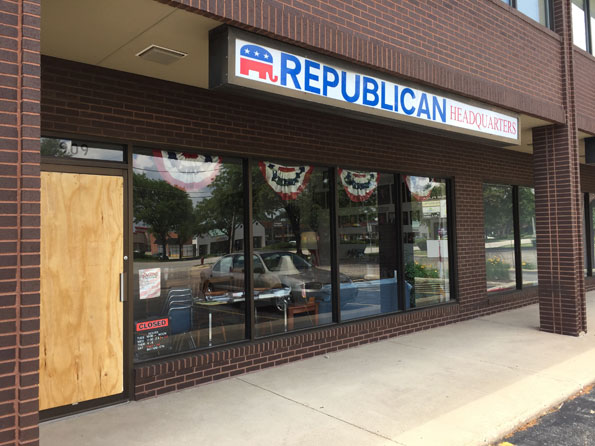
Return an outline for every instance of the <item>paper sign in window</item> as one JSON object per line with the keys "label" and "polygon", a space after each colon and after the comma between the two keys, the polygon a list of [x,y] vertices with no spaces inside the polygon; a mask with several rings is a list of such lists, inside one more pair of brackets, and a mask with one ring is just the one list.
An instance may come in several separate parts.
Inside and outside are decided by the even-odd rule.
{"label": "paper sign in window", "polygon": [[161,292],[161,272],[160,268],[153,268],[149,269],[139,270],[139,297],[141,300],[159,297]]}

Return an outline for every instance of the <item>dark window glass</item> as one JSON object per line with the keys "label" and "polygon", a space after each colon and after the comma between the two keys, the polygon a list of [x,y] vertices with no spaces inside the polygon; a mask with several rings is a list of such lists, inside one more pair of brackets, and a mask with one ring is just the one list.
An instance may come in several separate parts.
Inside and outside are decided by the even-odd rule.
{"label": "dark window glass", "polygon": [[254,245],[254,291],[256,336],[263,336],[332,322],[332,297],[330,256],[330,207],[328,169],[304,165],[287,166],[261,160],[252,170],[253,196],[253,237],[260,242]]}
{"label": "dark window glass", "polygon": [[[589,239],[589,244],[591,245],[592,251],[594,254],[595,252],[595,194],[590,193],[589,196],[591,225],[591,233],[592,234],[588,235]],[[592,265],[593,267],[593,263],[592,261]]]}
{"label": "dark window glass", "polygon": [[572,0],[572,19],[573,39],[573,43],[581,49],[586,50],[587,48],[587,32],[586,28],[585,7],[585,0]]}
{"label": "dark window glass", "polygon": [[[584,243],[584,270],[586,275],[593,275],[593,257],[595,250],[595,194],[591,193],[587,193],[586,196],[588,203],[585,207],[585,216]],[[591,260],[591,270],[589,270],[589,256]]]}
{"label": "dark window glass", "polygon": [[484,184],[483,189],[485,241],[487,291],[492,292],[516,288],[515,269],[514,231],[512,186]]}
{"label": "dark window glass", "polygon": [[135,359],[143,359],[244,339],[245,335],[243,268],[235,264],[232,255],[243,240],[243,193],[242,166],[239,161],[189,153],[155,150],[136,152],[133,157],[133,194],[134,224],[133,228],[134,272]]}
{"label": "dark window glass", "polygon": [[394,175],[368,171],[356,171],[344,169],[337,169],[339,236],[338,254],[340,278],[340,307],[342,320],[346,320],[394,311],[398,310],[397,263],[395,212]]}
{"label": "dark window glass", "polygon": [[535,225],[535,193],[533,188],[525,187],[519,187],[519,222],[521,245],[522,274],[523,286],[538,284],[537,271],[536,234]]}
{"label": "dark window glass", "polygon": [[449,267],[446,184],[444,180],[434,178],[410,176],[405,176],[402,187],[403,194],[402,219],[403,228],[406,289],[407,294],[405,304],[406,308],[414,308],[450,301],[449,282]]}
{"label": "dark window glass", "polygon": [[41,155],[51,157],[67,159],[72,159],[95,160],[120,162],[124,162],[124,148],[120,145],[105,143],[95,143],[86,141],[51,138],[41,138]]}

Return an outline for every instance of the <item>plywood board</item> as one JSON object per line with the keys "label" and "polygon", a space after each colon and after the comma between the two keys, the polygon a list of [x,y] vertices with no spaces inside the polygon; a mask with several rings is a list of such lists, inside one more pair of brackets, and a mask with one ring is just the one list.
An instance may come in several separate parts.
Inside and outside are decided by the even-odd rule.
{"label": "plywood board", "polygon": [[40,410],[51,408],[121,393],[123,389],[123,306],[119,298],[119,276],[123,269],[123,177],[47,172],[42,172],[41,241],[41,326],[40,349]]}

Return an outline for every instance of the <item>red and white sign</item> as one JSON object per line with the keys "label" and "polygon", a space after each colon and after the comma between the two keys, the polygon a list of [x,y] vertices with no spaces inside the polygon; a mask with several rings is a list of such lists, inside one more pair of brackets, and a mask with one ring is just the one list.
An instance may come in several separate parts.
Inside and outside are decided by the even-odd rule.
{"label": "red and white sign", "polygon": [[447,94],[401,80],[380,75],[353,65],[348,69],[344,68],[346,64],[333,63],[331,59],[312,54],[312,58],[304,56],[306,52],[283,45],[287,50],[278,49],[272,40],[269,45],[261,44],[262,38],[251,42],[249,34],[237,33],[245,38],[236,37],[234,51],[232,77],[225,80],[225,82],[262,90],[273,91],[277,94],[383,116],[391,119],[408,121],[419,124],[457,132],[465,131],[482,137],[514,144],[519,143],[519,120],[516,114],[503,110],[494,110],[489,106],[457,96]]}
{"label": "red and white sign", "polygon": [[162,319],[152,320],[148,321],[138,322],[136,325],[136,332],[142,331],[153,330],[158,328],[167,327],[169,324],[169,318],[164,318]]}
{"label": "red and white sign", "polygon": [[139,297],[141,300],[159,297],[161,293],[161,272],[160,268],[153,268],[149,269],[139,270]]}

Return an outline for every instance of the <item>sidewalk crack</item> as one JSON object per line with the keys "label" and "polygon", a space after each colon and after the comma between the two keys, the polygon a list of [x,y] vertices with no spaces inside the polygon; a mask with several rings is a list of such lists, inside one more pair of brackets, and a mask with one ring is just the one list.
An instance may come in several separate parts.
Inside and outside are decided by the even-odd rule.
{"label": "sidewalk crack", "polygon": [[236,379],[254,387],[301,406],[316,412],[320,414],[340,422],[351,426],[355,428],[369,433],[373,435],[381,438],[395,444],[399,446],[407,446],[406,444],[398,442],[389,437],[365,428],[315,408],[303,403],[261,386],[250,382],[242,378],[236,377]]}

